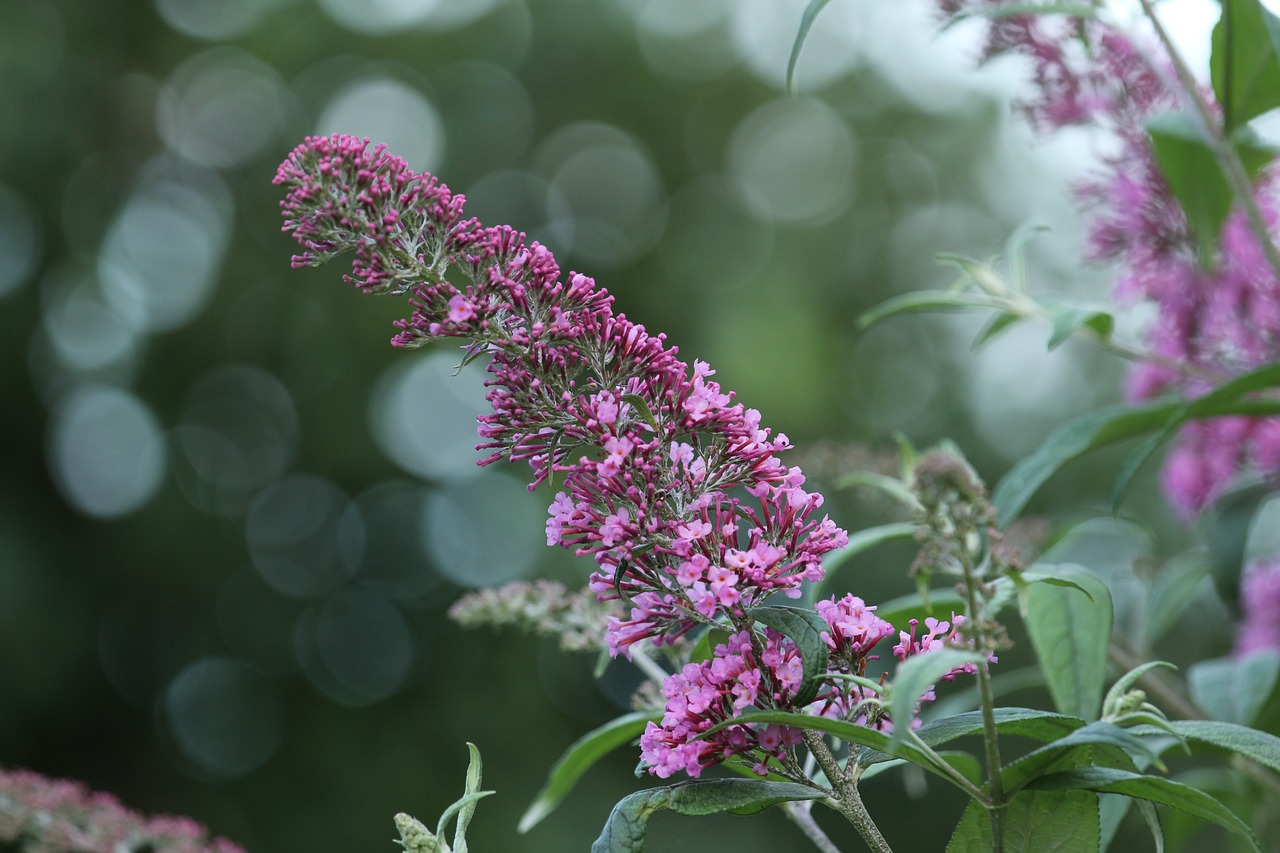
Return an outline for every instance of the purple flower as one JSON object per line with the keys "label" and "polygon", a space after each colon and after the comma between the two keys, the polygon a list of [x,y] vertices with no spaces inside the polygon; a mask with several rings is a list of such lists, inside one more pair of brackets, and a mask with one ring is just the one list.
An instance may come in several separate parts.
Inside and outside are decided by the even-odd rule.
{"label": "purple flower", "polygon": [[136,850],[162,850],[168,853],[245,853],[241,847],[223,838],[210,838],[204,828],[189,818],[173,816],[147,817],[126,808],[111,794],[90,791],[84,784],[75,781],[50,779],[26,770],[0,771],[0,846],[7,848],[58,851],[82,851],[86,853],[117,853]]}
{"label": "purple flower", "polygon": [[[1159,169],[1146,124],[1154,117],[1178,109],[1182,99],[1168,57],[1155,46],[1139,45],[1103,21],[1060,15],[1010,15],[992,20],[985,55],[1018,54],[1032,59],[1034,88],[1022,105],[1034,125],[1044,131],[1074,124],[1093,124],[1115,136],[1114,152],[1077,189],[1082,200],[1095,211],[1088,241],[1092,259],[1120,262],[1116,293],[1124,300],[1144,300],[1156,306],[1156,316],[1147,333],[1147,346],[1155,359],[1134,369],[1128,384],[1129,399],[1144,400],[1169,392],[1193,400],[1220,382],[1280,359],[1280,285],[1242,211],[1233,211],[1223,224],[1218,258],[1200,258],[1185,215]],[[1250,420],[1244,428],[1236,420],[1199,422],[1182,428],[1167,459],[1162,480],[1166,497],[1183,518],[1194,518],[1243,471],[1280,475],[1280,421],[1269,418]],[[1256,200],[1272,233],[1277,223],[1274,171],[1264,174],[1255,187]],[[1009,0],[940,0],[940,8],[951,14],[1003,7]],[[1203,93],[1212,106],[1214,94],[1206,87]]]}
{"label": "purple flower", "polygon": [[1280,560],[1274,559],[1252,562],[1243,575],[1240,593],[1242,620],[1238,630],[1235,646],[1235,654],[1241,657],[1260,650],[1280,650]]}
{"label": "purple flower", "polygon": [[[801,738],[797,730],[732,724],[706,738],[707,730],[752,708],[795,708],[804,680],[804,665],[794,642],[770,629],[754,634],[749,610],[776,592],[799,598],[802,584],[823,578],[821,556],[848,543],[847,534],[824,513],[822,495],[804,490],[805,475],[777,458],[791,443],[762,425],[759,411],[747,409],[713,379],[716,372],[700,360],[690,370],[663,338],[613,311],[613,297],[580,272],[563,276],[550,251],[507,227],[486,227],[462,216],[463,199],[368,141],[336,136],[307,139],[281,166],[275,181],[286,186],[285,228],[305,247],[296,264],[318,264],[347,249],[357,255],[350,282],[367,292],[408,292],[413,310],[392,342],[408,348],[445,337],[464,340],[464,361],[487,355],[490,412],[479,416],[483,466],[502,460],[526,463],[532,470],[531,490],[555,477],[562,483],[549,508],[546,541],[595,560],[588,586],[603,601],[623,601],[628,611],[610,619],[605,638],[611,654],[629,655],[639,641],[670,645],[699,625],[729,628],[732,636],[705,662],[688,665],[665,681],[666,713],[642,738],[642,752],[654,775],[697,774],[707,765],[742,755],[760,773],[770,759],[782,760]],[[838,673],[862,675],[870,648],[893,631],[860,600],[850,596],[820,604]],[[863,688],[832,678],[808,705],[812,712],[886,726],[882,713],[868,719]]]}

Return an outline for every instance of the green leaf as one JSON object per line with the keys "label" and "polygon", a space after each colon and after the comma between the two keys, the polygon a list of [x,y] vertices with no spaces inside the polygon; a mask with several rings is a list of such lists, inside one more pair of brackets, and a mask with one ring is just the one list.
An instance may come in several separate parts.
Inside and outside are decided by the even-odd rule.
{"label": "green leaf", "polygon": [[771,605],[747,610],[747,615],[754,620],[785,635],[795,643],[802,659],[803,675],[802,682],[793,703],[801,707],[810,703],[816,694],[828,666],[829,652],[827,645],[821,634],[830,630],[829,625],[816,611],[781,605]]}
{"label": "green leaf", "polygon": [[1158,116],[1147,123],[1147,128],[1157,163],[1170,189],[1182,208],[1197,244],[1198,255],[1203,266],[1210,267],[1216,258],[1218,235],[1231,207],[1233,196],[1231,187],[1221,170],[1216,156],[1197,119],[1187,114],[1177,113]]}
{"label": "green leaf", "polygon": [[840,478],[834,486],[838,489],[843,489],[859,486],[864,486],[878,489],[901,503],[905,506],[914,510],[919,508],[919,503],[911,489],[904,481],[897,478],[866,471],[853,471]]}
{"label": "green leaf", "polygon": [[906,741],[891,747],[889,735],[881,731],[841,720],[807,714],[782,711],[751,711],[716,725],[699,737],[704,737],[731,725],[776,724],[817,731],[832,735],[842,740],[868,748],[884,756],[873,761],[861,761],[865,765],[895,758],[901,758],[938,774],[955,784],[934,759]]}
{"label": "green leaf", "polygon": [[900,314],[930,311],[950,311],[975,309],[1002,310],[1005,305],[1004,301],[983,295],[945,291],[924,291],[904,294],[890,299],[860,315],[856,321],[858,329],[864,329],[886,318]]}
{"label": "green leaf", "polygon": [[1018,314],[1007,312],[994,316],[982,329],[972,343],[971,347],[975,352],[979,350],[995,337],[1006,329],[1026,318]]}
{"label": "green leaf", "polygon": [[[1271,364],[1233,380],[1193,403],[1157,403],[1136,407],[1120,403],[1074,418],[1053,431],[1034,452],[1017,463],[1001,480],[994,491],[992,501],[998,513],[999,526],[1003,528],[1019,514],[1031,497],[1045,481],[1067,463],[1090,451],[1162,428],[1183,410],[1191,408],[1182,420],[1239,414],[1264,415],[1280,413],[1280,401],[1272,400],[1240,399],[1246,394],[1280,384],[1280,365]],[[1229,387],[1225,397],[1215,395]]]}
{"label": "green leaf", "polygon": [[1210,75],[1216,99],[1222,110],[1223,133],[1228,136],[1239,126],[1280,105],[1280,67],[1264,16],[1269,15],[1257,0],[1222,0],[1222,14],[1213,31]]}
{"label": "green leaf", "polygon": [[[1216,259],[1218,238],[1223,224],[1233,204],[1233,190],[1223,173],[1213,149],[1197,118],[1185,113],[1161,115],[1148,122],[1147,128],[1157,162],[1170,189],[1182,208],[1196,240],[1200,262],[1206,268],[1211,268]],[[1229,133],[1228,137],[1250,176],[1255,178],[1272,156],[1270,149],[1255,142],[1249,133]]]}
{"label": "green leaf", "polygon": [[[1096,853],[1099,848],[1101,831],[1097,796],[1087,792],[1073,791],[1025,791],[1009,803],[1005,810],[1005,850],[1011,853],[1035,853],[1040,850],[1056,853]],[[990,821],[985,809],[976,800],[967,807],[946,849],[946,853],[990,853],[995,847]]]}
{"label": "green leaf", "polygon": [[1178,734],[1190,741],[1202,743],[1239,754],[1280,773],[1280,737],[1233,723],[1211,720],[1182,720],[1169,722],[1170,727]]}
{"label": "green leaf", "polygon": [[1257,841],[1248,825],[1216,799],[1196,788],[1162,777],[1146,775],[1116,769],[1096,767],[1067,771],[1039,778],[1029,786],[1038,790],[1086,790],[1102,793],[1116,793],[1175,808],[1219,825],[1244,838],[1254,850],[1260,851]]}
{"label": "green leaf", "polygon": [[[1027,591],[1027,628],[1056,706],[1061,712],[1091,720],[1098,718],[1106,673],[1107,652],[1112,626],[1112,606],[1110,592],[1105,582],[1082,567],[1074,567],[1066,576],[1088,591],[1087,597],[1075,589],[1037,583]],[[1064,566],[1057,572],[1061,576],[1070,569]]]}
{"label": "green leaf", "polygon": [[646,400],[641,396],[637,394],[623,394],[620,399],[634,407],[654,430],[656,432],[660,432],[659,426],[655,417]]}
{"label": "green leaf", "polygon": [[1210,567],[1202,554],[1190,553],[1175,559],[1163,566],[1153,583],[1148,594],[1144,630],[1145,645],[1150,647],[1174,626],[1191,605],[1209,593],[1207,579],[1210,573]]}
{"label": "green leaf", "polygon": [[[464,791],[466,796],[475,796],[477,800],[486,793],[480,791],[482,780],[483,764],[480,753],[475,744],[468,742],[469,762]],[[472,801],[464,805],[459,811],[455,828],[454,843],[454,853],[468,853],[468,849],[465,836],[476,807],[476,802]]]}
{"label": "green leaf", "polygon": [[1075,768],[1080,766],[1078,758],[1088,763],[1093,747],[1100,745],[1115,747],[1134,757],[1160,763],[1159,756],[1146,741],[1134,733],[1105,721],[1096,721],[1047,744],[1004,766],[1001,771],[1005,794],[1015,792],[1037,778],[1062,769],[1064,765]]}
{"label": "green leaf", "polygon": [[555,809],[586,771],[605,755],[642,734],[648,722],[657,718],[657,713],[638,711],[621,716],[593,730],[577,740],[567,749],[552,768],[544,785],[519,821],[517,831],[522,834],[527,832]]}
{"label": "green leaf", "polygon": [[[1085,725],[1085,721],[1077,717],[1043,710],[1012,707],[995,708],[996,729],[1002,734],[1016,735],[1044,741],[1051,741],[1060,738]],[[974,711],[928,722],[916,731],[916,735],[929,746],[938,746],[960,737],[981,733],[983,725],[981,711]]]}
{"label": "green leaf", "polygon": [[1045,481],[1067,463],[1088,452],[1159,428],[1178,404],[1162,403],[1139,407],[1117,404],[1074,418],[1053,431],[1033,453],[1016,463],[997,485],[993,493],[992,501],[998,513],[999,527],[1006,527],[1021,511],[1031,497]]}
{"label": "green leaf", "polygon": [[671,810],[684,815],[704,815],[723,812],[741,815],[754,814],[778,803],[819,799],[824,796],[822,792],[798,783],[760,781],[741,779],[710,779],[683,782],[670,786],[644,790],[629,795],[615,806],[600,836],[591,847],[592,853],[638,853],[643,850],[648,818],[660,810]]}
{"label": "green leaf", "polygon": [[1149,457],[1172,436],[1181,425],[1191,419],[1214,417],[1238,403],[1244,395],[1274,387],[1280,383],[1280,365],[1271,364],[1221,384],[1205,395],[1181,405],[1172,412],[1159,431],[1143,442],[1124,461],[1113,485],[1112,494],[1113,513],[1121,502],[1133,477]]}
{"label": "green leaf", "polygon": [[1213,502],[1202,515],[1198,527],[1209,553],[1215,590],[1223,600],[1233,607],[1238,601],[1241,576],[1246,562],[1250,531],[1261,507],[1274,495],[1274,487],[1268,483],[1252,482],[1228,491]]}
{"label": "green leaf", "polygon": [[1241,658],[1224,658],[1198,662],[1188,669],[1188,685],[1192,700],[1209,716],[1217,720],[1247,726],[1255,724],[1265,704],[1274,692],[1280,672],[1280,653],[1266,649]]}
{"label": "green leaf", "polygon": [[803,13],[797,34],[794,40],[788,61],[786,73],[786,87],[788,92],[794,94],[794,74],[804,44],[818,14],[830,0],[811,0]]}
{"label": "green leaf", "polygon": [[493,791],[477,791],[473,793],[465,794],[446,809],[441,816],[438,825],[436,835],[442,837],[449,821],[464,811],[474,811],[475,805],[479,800],[497,792]]}
{"label": "green leaf", "polygon": [[946,674],[966,664],[986,665],[986,657],[977,652],[953,648],[944,648],[914,655],[901,663],[893,679],[890,700],[890,715],[895,724],[890,744],[896,746],[905,738],[923,695]]}
{"label": "green leaf", "polygon": [[1048,311],[1052,329],[1048,350],[1054,350],[1080,329],[1088,329],[1105,342],[1110,337],[1114,329],[1114,318],[1104,307],[1063,301],[1041,301],[1041,305]]}

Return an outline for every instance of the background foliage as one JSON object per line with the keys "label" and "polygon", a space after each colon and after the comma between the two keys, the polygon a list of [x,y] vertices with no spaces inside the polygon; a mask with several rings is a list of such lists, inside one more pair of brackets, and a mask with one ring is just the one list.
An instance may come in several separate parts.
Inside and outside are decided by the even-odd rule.
{"label": "background foliage", "polygon": [[[1084,268],[1067,185],[1088,166],[1092,140],[1078,135],[1036,140],[1008,108],[1019,68],[1006,62],[973,71],[976,42],[964,25],[940,35],[920,3],[830,2],[799,59],[797,98],[784,92],[786,61],[805,3],[768,0],[349,0],[97,0],[6,0],[0,13],[0,183],[0,447],[0,765],[83,779],[143,810],[188,813],[253,850],[378,849],[397,810],[434,816],[457,798],[470,740],[485,752],[488,798],[469,834],[475,849],[508,849],[517,820],[563,747],[622,708],[638,679],[619,665],[597,686],[592,661],[519,637],[460,632],[443,614],[462,588],[525,575],[581,581],[586,567],[540,547],[545,500],[471,464],[480,375],[451,376],[453,352],[401,353],[384,345],[399,306],[365,299],[337,283],[335,269],[291,271],[270,179],[279,160],[306,133],[349,132],[377,138],[470,197],[474,215],[525,229],[614,292],[623,311],[718,368],[718,379],[799,445],[811,478],[891,445],[895,429],[920,446],[953,437],[990,482],[1064,418],[1116,398],[1119,366],[1074,340],[1047,354],[1045,328],[1015,327],[976,355],[968,347],[982,319],[911,315],[858,332],[855,317],[898,292],[946,286],[955,272],[933,261],[940,250],[987,256],[1028,220],[1053,226],[1028,255],[1036,287],[1082,297],[1104,296],[1106,273]],[[526,851],[586,849],[615,801],[637,787],[625,749],[595,770],[568,803],[518,843]],[[901,849],[940,849],[964,803],[932,789],[928,808],[953,811],[947,820],[919,820],[922,779],[908,774],[866,789],[869,808]],[[730,817],[654,819],[653,849],[729,836],[745,851],[795,841],[781,814],[746,823]],[[843,567],[836,582],[873,602],[909,591],[907,545],[884,547]],[[1054,481],[1061,505],[1106,507],[1110,472],[1105,453]],[[885,519],[883,506],[831,491],[836,518],[852,531]],[[1137,488],[1125,508],[1146,526],[1175,530],[1152,490]],[[1206,629],[1178,650],[1189,658],[1223,651],[1230,639]]]}

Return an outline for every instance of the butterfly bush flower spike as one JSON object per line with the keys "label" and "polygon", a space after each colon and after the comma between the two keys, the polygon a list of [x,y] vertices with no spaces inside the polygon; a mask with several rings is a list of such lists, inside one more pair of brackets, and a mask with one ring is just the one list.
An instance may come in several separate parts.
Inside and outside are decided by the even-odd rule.
{"label": "butterfly bush flower spike", "polygon": [[[848,535],[823,512],[823,496],[806,490],[804,473],[778,458],[791,444],[720,386],[710,365],[696,360],[691,369],[664,340],[614,310],[614,297],[581,272],[562,273],[549,249],[506,226],[488,227],[463,216],[463,197],[366,140],[337,136],[309,138],[282,163],[275,181],[288,189],[282,205],[286,229],[303,246],[295,265],[317,265],[346,250],[356,255],[349,282],[367,293],[408,293],[413,314],[398,322],[393,344],[407,348],[446,338],[459,339],[466,361],[487,357],[489,412],[479,417],[481,466],[504,460],[530,466],[530,490],[557,481],[546,524],[547,541],[595,561],[588,588],[601,600],[619,605],[604,634],[610,654],[629,656],[638,642],[674,644],[697,626],[718,625],[732,634],[706,662],[690,665],[666,679],[664,722],[647,733],[641,747],[654,774],[690,773],[731,756],[748,756],[758,769],[796,743],[797,733],[732,725],[703,740],[692,739],[749,708],[787,708],[798,693],[801,664],[794,642],[778,634],[753,635],[748,611],[776,593],[799,598],[802,584],[823,578],[822,555],[847,544]],[[860,603],[827,607],[833,637],[864,655],[876,639],[891,635]]]}

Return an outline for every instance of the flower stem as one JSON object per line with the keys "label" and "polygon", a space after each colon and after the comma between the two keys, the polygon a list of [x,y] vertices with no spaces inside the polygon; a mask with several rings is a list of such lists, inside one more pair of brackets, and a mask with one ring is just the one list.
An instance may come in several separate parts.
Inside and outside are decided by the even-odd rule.
{"label": "flower stem", "polygon": [[892,849],[882,835],[861,799],[856,782],[846,780],[837,761],[818,732],[806,729],[802,733],[805,743],[828,779],[834,787],[832,794],[824,802],[844,815],[854,826],[872,851],[876,853],[892,853]]}
{"label": "flower stem", "polygon": [[811,814],[810,801],[791,801],[783,804],[784,811],[788,816],[821,853],[842,853],[835,844],[818,825]]}

